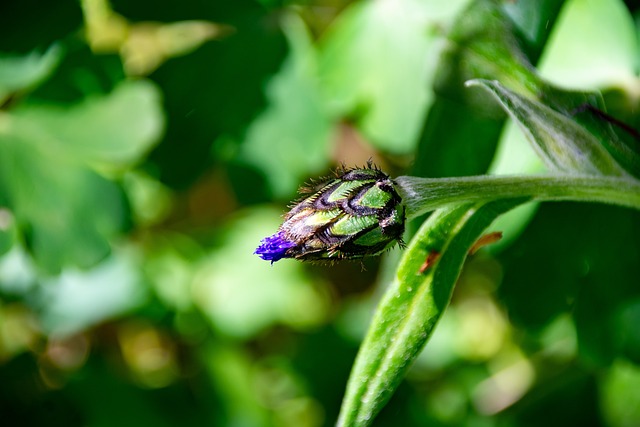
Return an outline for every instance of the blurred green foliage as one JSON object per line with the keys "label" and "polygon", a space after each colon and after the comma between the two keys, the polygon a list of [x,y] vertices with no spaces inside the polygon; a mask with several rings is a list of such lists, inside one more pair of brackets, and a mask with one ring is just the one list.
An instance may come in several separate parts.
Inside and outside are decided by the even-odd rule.
{"label": "blurred green foliage", "polygon": [[[273,0],[145,1],[60,0],[55,2],[10,0],[0,4],[0,417],[2,425],[127,426],[329,426],[335,423],[349,372],[374,306],[398,260],[398,250],[380,259],[324,267],[286,260],[272,266],[251,254],[261,238],[276,230],[280,215],[302,181],[327,172],[338,163],[362,164],[371,157],[390,173],[439,176],[540,171],[541,165],[520,134],[488,97],[474,98],[460,85],[469,71],[445,37],[472,0],[277,1]],[[450,306],[429,344],[375,424],[381,426],[640,426],[640,214],[620,208],[562,203],[517,209],[495,226],[506,232],[504,242],[467,260]],[[640,7],[617,0],[529,0],[499,4],[513,26],[507,28],[522,51],[549,82],[576,90],[601,90],[609,113],[638,127],[639,113]],[[455,40],[471,50],[474,41]]]}

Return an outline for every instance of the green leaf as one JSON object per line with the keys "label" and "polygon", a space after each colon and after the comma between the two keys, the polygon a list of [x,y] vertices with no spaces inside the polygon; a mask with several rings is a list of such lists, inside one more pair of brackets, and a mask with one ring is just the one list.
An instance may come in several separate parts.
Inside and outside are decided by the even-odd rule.
{"label": "green leaf", "polygon": [[[498,202],[467,204],[437,211],[425,222],[410,244],[400,263],[396,278],[382,299],[359,353],[350,377],[338,425],[342,427],[370,425],[374,417],[386,403],[398,386],[404,375],[431,335],[437,322],[448,304],[456,281],[468,251],[484,230],[496,217],[518,205],[523,201],[507,200]],[[434,265],[423,271],[425,260],[435,252],[440,253]]]}
{"label": "green leaf", "polygon": [[50,334],[61,337],[70,335],[105,320],[112,318],[140,305],[146,299],[146,292],[142,284],[142,278],[135,254],[121,252],[88,271],[79,271],[75,269],[66,269],[58,276],[43,281],[38,301],[40,320],[44,329]]}
{"label": "green leaf", "polygon": [[640,424],[640,395],[638,391],[640,387],[640,368],[637,366],[622,360],[620,360],[615,363],[610,371],[606,373],[600,382],[600,402],[604,417],[608,425],[615,427],[632,427]]}
{"label": "green leaf", "polygon": [[58,45],[54,45],[45,52],[41,54],[35,51],[27,55],[21,56],[12,56],[5,54],[0,54],[0,105],[13,93],[19,91],[35,86],[46,78],[56,67],[61,57],[61,50]]}
{"label": "green leaf", "polygon": [[6,197],[8,205],[16,219],[38,264],[46,271],[57,272],[64,264],[74,264],[87,267],[106,256],[110,250],[106,239],[120,229],[124,218],[124,208],[121,195],[116,186],[76,161],[70,160],[62,155],[43,152],[32,145],[32,141],[10,135],[0,135],[0,190]]}
{"label": "green leaf", "polygon": [[7,209],[2,207],[3,204],[0,198],[0,256],[6,253],[13,245],[15,241],[16,233],[16,227],[15,220],[11,212]]}
{"label": "green leaf", "polygon": [[466,81],[473,79],[497,79],[505,86],[518,92],[536,94],[542,83],[520,48],[512,30],[512,25],[496,0],[478,0],[473,2],[456,21],[448,36],[448,44],[443,53],[435,80],[435,88],[436,92],[471,105],[486,116],[503,118],[503,112],[491,104],[487,104],[480,96],[463,88]]}
{"label": "green leaf", "polygon": [[271,105],[248,127],[246,139],[241,149],[240,159],[256,167],[263,172],[274,194],[279,197],[287,197],[294,193],[301,182],[314,172],[318,174],[326,168],[329,160],[330,150],[329,145],[333,130],[333,123],[323,109],[315,75],[316,71],[316,55],[306,29],[301,21],[291,16],[285,23],[285,31],[291,47],[290,55],[285,61],[281,70],[269,83],[266,92]]}
{"label": "green leaf", "polygon": [[124,224],[125,208],[119,187],[95,172],[90,165],[118,168],[137,161],[155,140],[161,130],[162,119],[157,88],[146,81],[124,83],[108,96],[92,99],[67,109],[61,107],[25,105],[0,115],[0,190],[7,207],[15,217],[20,230],[25,236],[29,247],[41,267],[50,272],[58,272],[63,265],[72,264],[87,267],[106,256],[109,251],[108,241]]}
{"label": "green leaf", "polygon": [[416,176],[433,177],[463,176],[483,174],[487,169],[494,154],[495,148],[503,126],[503,118],[491,118],[469,105],[437,95],[429,111],[425,126],[419,142],[414,166],[411,174]]}
{"label": "green leaf", "polygon": [[540,75],[553,84],[574,89],[590,90],[612,86],[623,87],[636,94],[638,90],[638,81],[636,76],[639,58],[638,54],[640,47],[635,30],[635,25],[627,7],[622,0],[568,0],[563,8],[549,40],[548,48],[544,52],[540,62]]}
{"label": "green leaf", "polygon": [[463,89],[463,82],[471,78],[495,78],[505,76],[504,81],[514,85],[527,87],[538,82],[533,69],[523,60],[522,43],[517,43],[512,34],[512,20],[523,35],[529,48],[527,53],[535,58],[544,43],[550,22],[553,23],[560,0],[545,0],[534,5],[524,2],[498,4],[492,1],[474,1],[464,12],[454,24],[444,53],[440,59],[439,72],[436,81],[436,96],[429,112],[419,146],[416,160],[412,175],[435,177],[485,174],[490,164],[502,131],[505,116],[502,111],[487,104],[486,100],[474,98],[472,92]]}
{"label": "green leaf", "polygon": [[570,118],[534,100],[530,99],[511,91],[496,81],[478,79],[467,82],[467,86],[480,86],[493,95],[514,120],[518,123],[538,154],[550,169],[557,171],[571,173],[584,173],[596,175],[627,176],[626,172],[613,158],[596,137]]}
{"label": "green leaf", "polygon": [[467,0],[458,0],[447,2],[413,0],[356,2],[348,10],[344,11],[322,41],[320,47],[319,71],[327,106],[332,113],[340,118],[354,118],[358,126],[368,140],[378,148],[395,153],[407,153],[414,147],[417,140],[425,111],[431,100],[429,85],[434,71],[427,59],[435,56],[438,35],[436,28],[447,25]]}
{"label": "green leaf", "polygon": [[13,134],[32,141],[43,149],[54,151],[63,150],[66,156],[101,166],[121,167],[130,165],[138,161],[158,139],[163,129],[160,93],[156,86],[145,80],[122,82],[110,95],[87,98],[84,102],[70,108],[48,105],[26,105],[11,111],[11,130]]}
{"label": "green leaf", "polygon": [[[540,61],[539,73],[547,81],[558,86],[575,90],[604,90],[606,105],[599,94],[592,100],[580,100],[580,93],[558,90],[552,87],[543,88],[541,97],[544,103],[561,112],[582,111],[586,102],[634,128],[638,128],[637,95],[640,86],[637,75],[640,64],[640,45],[633,20],[626,5],[621,0],[571,0],[566,3],[550,36],[550,42]],[[624,168],[636,177],[640,177],[640,142],[619,126],[614,126],[608,121],[587,110],[575,115],[575,119],[593,133]]]}
{"label": "green leaf", "polygon": [[510,249],[500,254],[503,278],[497,293],[508,311],[511,322],[524,331],[535,333],[563,313],[570,313],[575,321],[581,362],[585,366],[608,367],[615,357],[638,358],[640,346],[635,343],[638,317],[632,311],[640,296],[637,282],[640,241],[636,224],[640,224],[640,212],[636,210],[622,209],[604,205],[585,205],[573,203],[546,203],[541,205],[538,214]]}
{"label": "green leaf", "polygon": [[523,48],[527,51],[527,55],[531,62],[535,64],[548,39],[549,31],[554,26],[559,11],[565,0],[540,0],[535,2],[502,2],[502,7],[505,12],[510,18],[519,34],[526,44]]}
{"label": "green leaf", "polygon": [[624,356],[635,363],[640,365],[640,328],[635,327],[640,324],[640,296],[634,299],[630,298],[625,295],[625,302],[616,310],[615,319],[611,328],[614,332],[616,340],[616,346]]}

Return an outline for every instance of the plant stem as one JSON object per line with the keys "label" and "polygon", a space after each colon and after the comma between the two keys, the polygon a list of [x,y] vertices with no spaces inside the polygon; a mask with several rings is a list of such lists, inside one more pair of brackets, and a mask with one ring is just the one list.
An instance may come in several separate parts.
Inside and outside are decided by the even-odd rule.
{"label": "plant stem", "polygon": [[539,201],[564,201],[597,202],[634,208],[640,210],[640,182],[630,177],[590,176],[582,175],[530,176],[488,176],[480,176],[445,178],[424,178],[409,176],[401,176],[395,179],[398,191],[405,203],[407,217],[410,219],[436,209],[445,205],[483,200],[487,201],[510,198],[528,198]]}

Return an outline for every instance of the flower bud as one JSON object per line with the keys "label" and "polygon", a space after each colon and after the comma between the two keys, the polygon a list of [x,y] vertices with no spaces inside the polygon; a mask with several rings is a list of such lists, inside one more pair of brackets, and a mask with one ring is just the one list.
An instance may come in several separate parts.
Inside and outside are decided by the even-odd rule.
{"label": "flower bud", "polygon": [[392,180],[384,173],[370,164],[366,168],[358,169],[340,170],[336,178],[325,180],[312,188],[300,191],[309,194],[294,205],[286,215],[283,223],[277,233],[262,240],[255,253],[264,259],[273,262],[283,258],[318,261],[324,260],[353,259],[379,254],[397,243],[402,244],[402,236],[405,224],[405,208]]}

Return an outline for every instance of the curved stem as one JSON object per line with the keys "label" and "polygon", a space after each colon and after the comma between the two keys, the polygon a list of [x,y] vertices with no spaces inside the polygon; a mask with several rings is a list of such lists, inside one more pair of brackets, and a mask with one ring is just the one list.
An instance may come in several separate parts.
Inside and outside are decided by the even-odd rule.
{"label": "curved stem", "polygon": [[409,176],[401,176],[395,179],[398,191],[405,203],[408,218],[412,218],[446,205],[481,200],[492,200],[521,197],[541,201],[573,201],[605,203],[634,208],[640,210],[640,182],[632,178],[622,177],[573,175],[539,176],[488,176],[480,176],[445,178],[424,178]]}

